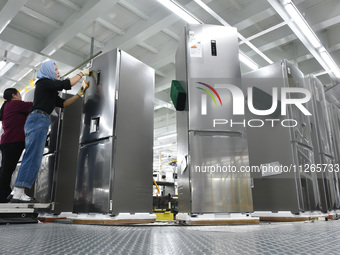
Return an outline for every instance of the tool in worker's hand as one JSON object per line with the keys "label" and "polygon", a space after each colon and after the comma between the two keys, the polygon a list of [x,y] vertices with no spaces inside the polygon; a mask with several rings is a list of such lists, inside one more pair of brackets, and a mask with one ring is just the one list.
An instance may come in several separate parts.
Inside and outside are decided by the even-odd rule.
{"label": "tool in worker's hand", "polygon": [[90,82],[87,82],[85,79],[82,83],[82,85],[77,93],[78,96],[81,97],[85,94],[85,90],[86,91],[89,86],[90,88]]}
{"label": "tool in worker's hand", "polygon": [[88,87],[89,89],[90,85],[90,80],[88,83],[85,79],[82,83],[82,90],[85,92]]}

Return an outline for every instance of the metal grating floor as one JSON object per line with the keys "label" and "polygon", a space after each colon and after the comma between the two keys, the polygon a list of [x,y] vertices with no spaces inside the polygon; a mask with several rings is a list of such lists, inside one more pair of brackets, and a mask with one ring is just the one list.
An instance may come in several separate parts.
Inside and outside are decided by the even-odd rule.
{"label": "metal grating floor", "polygon": [[318,222],[311,222],[277,223],[254,225],[224,226],[187,226],[165,225],[113,226],[84,225],[53,223],[48,223],[13,225],[0,225],[0,255],[37,255],[96,254],[160,254],[164,255],[171,254],[271,254],[298,254],[302,255],[319,254],[339,254],[340,248],[340,221],[320,221]]}

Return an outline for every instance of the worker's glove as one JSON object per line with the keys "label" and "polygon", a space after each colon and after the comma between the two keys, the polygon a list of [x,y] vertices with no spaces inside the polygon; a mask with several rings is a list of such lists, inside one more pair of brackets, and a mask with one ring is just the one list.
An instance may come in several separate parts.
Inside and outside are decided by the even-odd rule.
{"label": "worker's glove", "polygon": [[85,92],[88,88],[89,86],[90,88],[90,82],[87,83],[87,82],[85,79],[82,83],[82,85],[80,89],[78,90],[77,94],[80,98],[81,97],[85,94]]}
{"label": "worker's glove", "polygon": [[85,69],[81,71],[82,75],[85,76],[89,76],[90,70],[89,69]]}

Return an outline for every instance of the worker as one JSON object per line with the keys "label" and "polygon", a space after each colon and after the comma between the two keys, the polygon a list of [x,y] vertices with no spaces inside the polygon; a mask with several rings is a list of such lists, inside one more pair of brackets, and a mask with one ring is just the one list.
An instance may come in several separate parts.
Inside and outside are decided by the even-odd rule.
{"label": "worker", "polygon": [[25,147],[25,140],[24,127],[26,119],[33,104],[33,102],[24,102],[19,91],[14,88],[7,88],[3,94],[3,98],[6,100],[3,104],[0,110],[0,119],[2,122],[3,133],[1,136],[0,144],[1,148],[2,156],[0,172],[0,203],[6,203],[10,201],[8,197],[11,192],[10,184],[12,175],[16,167],[22,153]]}
{"label": "worker", "polygon": [[33,198],[25,194],[25,188],[30,189],[33,185],[37,176],[42,160],[46,139],[51,121],[49,116],[55,107],[63,108],[75,102],[78,98],[83,96],[89,85],[83,80],[83,85],[79,90],[77,94],[66,100],[58,96],[58,91],[69,90],[84,76],[89,75],[89,70],[85,69],[70,79],[59,80],[60,74],[57,66],[53,60],[50,60],[43,63],[37,74],[36,88],[34,94],[33,106],[24,126],[25,134],[25,151],[12,194],[14,194],[10,202],[13,203],[33,203],[38,202]]}

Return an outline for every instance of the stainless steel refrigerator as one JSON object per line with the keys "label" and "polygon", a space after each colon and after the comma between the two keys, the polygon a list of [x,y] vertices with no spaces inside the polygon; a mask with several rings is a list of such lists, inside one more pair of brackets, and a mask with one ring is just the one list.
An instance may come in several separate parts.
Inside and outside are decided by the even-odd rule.
{"label": "stainless steel refrigerator", "polygon": [[331,128],[331,135],[330,135],[332,146],[333,144],[333,151],[335,158],[335,164],[340,164],[340,110],[336,105],[329,103],[327,103],[327,107],[330,118]]}
{"label": "stainless steel refrigerator", "polygon": [[212,25],[187,25],[184,32],[184,36],[176,52],[176,79],[180,82],[187,94],[185,111],[177,111],[178,179],[178,196],[179,212],[192,214],[213,213],[249,212],[253,211],[250,177],[249,173],[233,172],[231,168],[239,170],[241,166],[248,166],[248,152],[245,128],[239,125],[233,126],[227,124],[214,127],[214,119],[232,119],[236,122],[241,121],[240,116],[233,115],[231,94],[224,88],[217,88],[222,84],[231,84],[239,88],[241,87],[241,79],[237,33],[236,28]]}
{"label": "stainless steel refrigerator", "polygon": [[317,172],[320,195],[322,211],[325,212],[338,208],[340,204],[339,193],[338,175],[334,170],[334,150],[331,141],[331,125],[327,107],[327,102],[325,97],[324,88],[321,82],[314,75],[307,75],[306,81],[310,87],[310,91],[312,92],[312,103],[313,107],[312,122],[312,140],[314,149],[315,161],[316,164],[321,164],[323,171]]}
{"label": "stainless steel refrigerator", "polygon": [[123,213],[152,212],[153,132],[154,88],[154,70],[148,66],[121,50],[116,49],[94,58],[91,69],[93,74],[86,79],[92,84],[87,91],[84,99],[77,171],[73,211],[77,213],[107,213],[113,215]]}
{"label": "stainless steel refrigerator", "polygon": [[[80,127],[82,104],[82,99],[79,99],[69,106],[62,109],[56,107],[50,116],[51,123],[47,138],[44,154],[39,172],[35,184],[35,198],[40,202],[53,203],[50,208],[44,211],[59,215],[62,212],[71,212],[73,209],[73,202],[77,164]],[[61,97],[67,99],[73,96],[72,94],[61,93]]]}
{"label": "stainless steel refrigerator", "polygon": [[333,146],[334,164],[333,169],[334,167],[334,173],[335,173],[338,180],[338,186],[340,186],[340,110],[335,104],[327,103],[327,108],[329,113],[331,126],[331,130],[330,137],[331,143]]}
{"label": "stainless steel refrigerator", "polygon": [[[253,103],[260,109],[267,109],[277,102],[277,110],[270,114],[262,116],[254,114],[246,107],[246,121],[260,120],[263,126],[247,125],[247,130],[249,150],[249,159],[250,165],[258,170],[252,172],[253,187],[252,191],[254,206],[254,211],[290,211],[295,214],[304,211],[320,210],[320,199],[316,173],[306,170],[311,164],[315,164],[311,132],[311,118],[294,105],[288,104],[286,115],[281,115],[281,100],[279,96],[276,100],[273,88],[277,88],[278,93],[282,93],[283,88],[308,88],[305,83],[303,73],[291,63],[286,60],[252,71],[242,76],[245,94],[249,87],[253,92]],[[287,97],[291,99],[297,99],[304,96],[300,93],[294,93]],[[302,105],[311,113],[312,109],[311,100]],[[272,119],[276,121],[267,121]]]}

